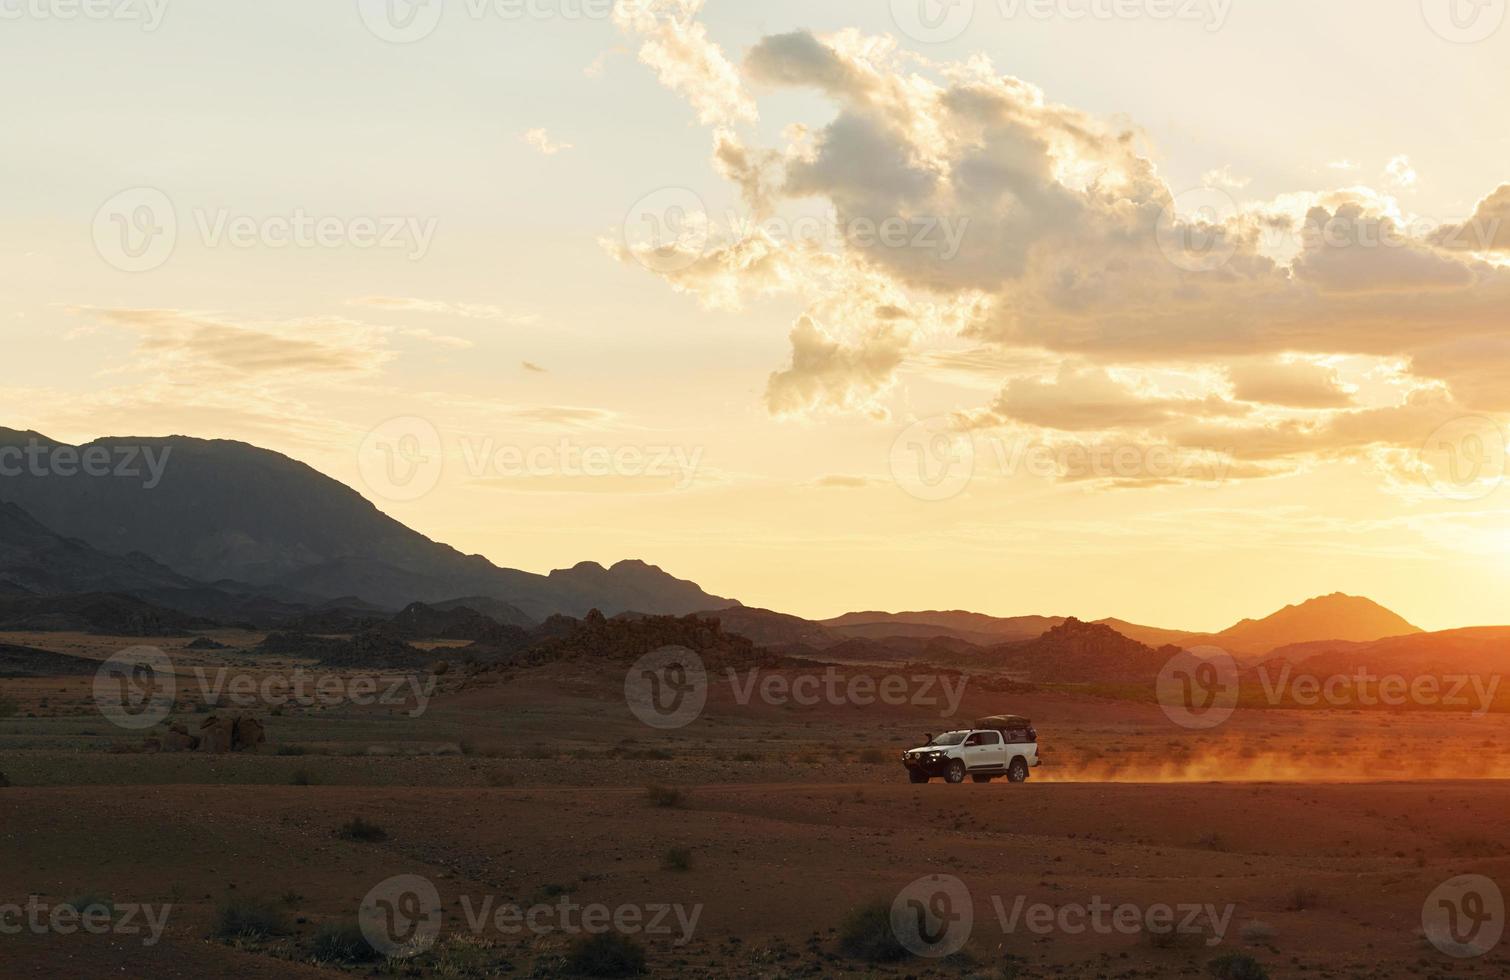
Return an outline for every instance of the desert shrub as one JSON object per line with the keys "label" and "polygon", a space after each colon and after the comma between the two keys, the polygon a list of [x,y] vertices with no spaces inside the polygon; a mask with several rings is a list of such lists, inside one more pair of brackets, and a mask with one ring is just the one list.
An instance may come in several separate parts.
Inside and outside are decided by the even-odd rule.
{"label": "desert shrub", "polygon": [[490,786],[497,788],[503,788],[515,786],[516,781],[515,776],[511,773],[498,771],[494,771],[488,775],[487,780]]}
{"label": "desert shrub", "polygon": [[275,754],[278,756],[293,757],[306,755],[308,751],[305,746],[293,744],[281,744],[277,746]]}
{"label": "desert shrub", "polygon": [[1271,942],[1275,937],[1275,931],[1269,924],[1259,921],[1251,921],[1241,926],[1240,935],[1245,942],[1261,944]]}
{"label": "desert shrub", "polygon": [[646,788],[646,797],[652,806],[667,808],[678,808],[684,806],[686,802],[685,794],[678,788],[659,785],[651,785]]}
{"label": "desert shrub", "polygon": [[690,870],[692,863],[692,858],[690,850],[685,848],[671,848],[663,855],[662,864],[664,870],[683,872]]}
{"label": "desert shrub", "polygon": [[646,957],[644,950],[635,940],[621,934],[609,932],[579,938],[573,945],[566,959],[567,972],[589,977],[614,978],[637,976],[645,971]]}
{"label": "desert shrub", "polygon": [[259,939],[274,935],[282,935],[289,931],[288,919],[276,903],[270,900],[250,897],[229,897],[218,906],[213,934],[218,939]]}
{"label": "desert shrub", "polygon": [[309,771],[305,769],[299,769],[294,772],[290,778],[290,784],[297,786],[308,786],[314,783],[313,777]]}
{"label": "desert shrub", "polygon": [[742,752],[734,755],[734,761],[741,762],[757,762],[761,760],[760,754],[749,752]]}
{"label": "desert shrub", "polygon": [[1316,907],[1320,901],[1320,894],[1313,888],[1297,885],[1289,893],[1286,907],[1287,911],[1304,911]]}
{"label": "desert shrub", "polygon": [[12,785],[10,781],[3,772],[0,772],[0,788],[5,788]]}
{"label": "desert shrub", "polygon": [[1233,953],[1211,960],[1207,966],[1207,973],[1219,980],[1268,980],[1268,974],[1262,965],[1250,955]]}
{"label": "desert shrub", "polygon": [[336,835],[344,840],[367,843],[385,841],[388,835],[385,830],[376,824],[358,816],[344,824],[336,831]]}
{"label": "desert shrub", "polygon": [[9,718],[15,716],[19,711],[19,706],[17,702],[9,698],[0,697],[0,718]]}
{"label": "desert shrub", "polygon": [[113,916],[115,909],[112,899],[94,894],[86,894],[86,895],[73,898],[65,902],[64,906],[73,910],[81,915],[93,912],[97,916],[101,910],[108,916]]}
{"label": "desert shrub", "polygon": [[366,939],[358,923],[354,920],[326,923],[316,932],[312,940],[311,953],[317,959],[330,962],[355,963],[368,962],[379,958],[379,954]]}
{"label": "desert shrub", "polygon": [[909,954],[894,934],[891,924],[891,905],[878,900],[853,909],[841,925],[839,932],[839,948],[844,955],[871,963],[888,963],[900,961]]}

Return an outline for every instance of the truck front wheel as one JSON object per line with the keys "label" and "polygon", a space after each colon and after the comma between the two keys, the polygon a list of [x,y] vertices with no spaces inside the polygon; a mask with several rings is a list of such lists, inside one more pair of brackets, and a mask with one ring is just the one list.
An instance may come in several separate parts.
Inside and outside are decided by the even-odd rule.
{"label": "truck front wheel", "polygon": [[965,764],[960,760],[956,759],[951,762],[948,768],[946,778],[949,783],[957,784],[963,782],[966,774]]}

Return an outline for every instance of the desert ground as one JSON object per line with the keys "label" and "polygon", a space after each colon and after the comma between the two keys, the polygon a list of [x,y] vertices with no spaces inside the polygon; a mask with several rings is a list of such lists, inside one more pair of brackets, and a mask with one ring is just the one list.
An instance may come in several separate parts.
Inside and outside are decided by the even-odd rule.
{"label": "desert ground", "polygon": [[[145,736],[105,721],[92,698],[93,664],[124,648],[151,642],[170,654],[182,677],[175,721],[219,710],[193,702],[192,667],[226,668],[259,678],[283,676],[302,664],[249,653],[257,634],[212,633],[228,650],[188,651],[183,637],[144,640],[55,633],[8,634],[0,642],[78,658],[77,670],[0,681],[0,906],[170,907],[157,943],[140,934],[22,929],[0,937],[0,977],[563,977],[581,973],[570,908],[639,909],[647,975],[727,977],[1206,977],[1220,957],[1250,956],[1273,977],[1498,977],[1510,974],[1510,947],[1467,959],[1444,955],[1422,936],[1422,908],[1438,885],[1465,873],[1510,881],[1510,782],[1498,779],[1510,745],[1510,715],[1434,712],[1244,710],[1210,733],[1179,729],[1151,702],[1064,689],[1003,692],[967,684],[956,716],[942,717],[938,704],[771,703],[715,678],[700,718],[674,731],[647,727],[625,706],[623,666],[574,660],[476,673],[449,666],[426,704],[289,706],[259,711],[269,743],[230,755],[144,752]],[[908,784],[897,755],[959,719],[1008,711],[1033,718],[1044,761],[1025,784]],[[868,956],[855,952],[857,909],[890,904],[913,881],[951,875],[967,887],[974,921],[962,950],[943,958]],[[433,883],[443,909],[435,940],[413,956],[344,955],[342,944],[371,890],[400,874]],[[1171,936],[1144,927],[1093,929],[1071,915],[1034,928],[1012,908],[1042,905],[1058,912],[1099,905],[1190,909],[1193,932]],[[547,908],[535,930],[502,927],[479,910]],[[908,671],[895,667],[844,666],[843,677]]]}

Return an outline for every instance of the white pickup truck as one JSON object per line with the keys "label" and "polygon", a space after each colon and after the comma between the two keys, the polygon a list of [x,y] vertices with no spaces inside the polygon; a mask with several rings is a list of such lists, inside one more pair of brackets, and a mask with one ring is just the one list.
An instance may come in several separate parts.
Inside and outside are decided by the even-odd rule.
{"label": "white pickup truck", "polygon": [[974,728],[957,730],[930,737],[926,745],[904,751],[901,759],[912,783],[925,783],[934,777],[942,777],[951,783],[962,783],[968,775],[974,782],[985,783],[1004,776],[1011,782],[1019,783],[1027,780],[1031,769],[1039,765],[1037,733],[1028,719],[1017,716],[994,716],[977,721]]}

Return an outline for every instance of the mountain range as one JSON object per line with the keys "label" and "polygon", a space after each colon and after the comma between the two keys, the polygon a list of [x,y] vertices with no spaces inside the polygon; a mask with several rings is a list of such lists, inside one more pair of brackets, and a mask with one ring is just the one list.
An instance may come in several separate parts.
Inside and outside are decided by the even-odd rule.
{"label": "mountain range", "polygon": [[[101,439],[72,449],[79,458],[92,451],[112,460],[159,460],[162,468],[154,485],[142,464],[131,474],[62,476],[21,466],[19,475],[0,477],[0,501],[18,507],[37,524],[94,551],[72,555],[64,580],[49,582],[33,561],[67,549],[13,529],[15,550],[0,566],[0,577],[30,590],[68,591],[93,577],[118,578],[118,588],[133,592],[144,586],[178,587],[225,582],[305,604],[354,596],[387,609],[476,595],[506,602],[536,620],[555,614],[582,616],[595,607],[610,615],[628,610],[678,615],[736,604],[640,561],[622,561],[608,569],[592,561],[542,575],[502,567],[432,540],[385,515],[354,490],[286,456],[239,442],[172,437]],[[49,453],[64,445],[37,433],[0,429],[0,449],[38,446]]]}
{"label": "mountain range", "polygon": [[[544,575],[506,568],[430,539],[382,513],[354,490],[282,454],[238,442],[183,437],[102,439],[74,448],[37,433],[0,428],[0,446],[50,454],[66,449],[72,458],[156,460],[156,470],[67,476],[28,466],[0,478],[0,626],[8,606],[18,622],[61,622],[84,609],[102,624],[188,626],[205,620],[320,632],[368,627],[420,602],[429,621],[476,625],[477,616],[500,626],[526,631],[555,616],[703,616],[765,648],[825,652],[849,660],[888,660],[911,657],[1018,666],[1042,677],[1143,676],[1168,647],[1218,646],[1251,663],[1273,654],[1298,659],[1351,656],[1363,647],[1431,635],[1368,599],[1338,593],[1317,598],[1211,633],[1145,626],[1114,618],[1088,623],[1067,616],[996,617],[968,611],[854,612],[819,621],[742,605],[636,559],[606,567],[589,561]],[[1477,652],[1495,640],[1477,635],[1456,641]],[[53,614],[45,597],[74,597]]]}

